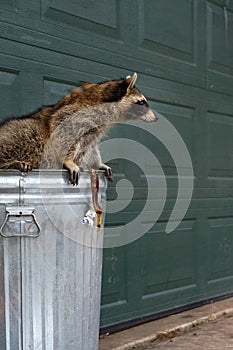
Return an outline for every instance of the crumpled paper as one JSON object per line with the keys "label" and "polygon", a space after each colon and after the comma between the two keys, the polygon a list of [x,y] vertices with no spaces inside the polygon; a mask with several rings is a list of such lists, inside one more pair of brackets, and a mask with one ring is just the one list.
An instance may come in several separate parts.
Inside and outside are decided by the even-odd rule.
{"label": "crumpled paper", "polygon": [[81,224],[87,224],[92,227],[94,226],[94,221],[96,217],[96,213],[93,209],[89,209],[84,216],[81,222],[83,223]]}

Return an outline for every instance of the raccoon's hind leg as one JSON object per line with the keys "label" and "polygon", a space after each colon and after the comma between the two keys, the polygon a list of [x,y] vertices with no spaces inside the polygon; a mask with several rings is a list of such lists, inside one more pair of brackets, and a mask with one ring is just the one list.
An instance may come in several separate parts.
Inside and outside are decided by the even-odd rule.
{"label": "raccoon's hind leg", "polygon": [[100,206],[98,202],[99,183],[99,179],[95,169],[92,169],[91,172],[91,183],[92,197],[94,209],[96,213],[97,219],[97,227],[101,227],[102,225],[102,216],[103,210]]}

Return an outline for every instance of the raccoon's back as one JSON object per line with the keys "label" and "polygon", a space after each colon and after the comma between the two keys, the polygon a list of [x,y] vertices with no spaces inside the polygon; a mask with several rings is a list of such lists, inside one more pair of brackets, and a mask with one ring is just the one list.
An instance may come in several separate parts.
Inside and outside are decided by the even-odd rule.
{"label": "raccoon's back", "polygon": [[44,145],[48,136],[48,131],[46,127],[41,120],[36,120],[32,118],[20,118],[7,121],[0,126],[0,168],[15,168],[15,162],[24,162],[29,163],[34,168],[38,168],[39,166],[41,155],[43,151]]}

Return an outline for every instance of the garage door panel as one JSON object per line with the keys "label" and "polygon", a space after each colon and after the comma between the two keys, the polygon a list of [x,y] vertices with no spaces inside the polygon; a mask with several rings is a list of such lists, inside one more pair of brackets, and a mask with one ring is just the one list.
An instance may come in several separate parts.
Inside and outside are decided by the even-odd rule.
{"label": "garage door panel", "polygon": [[233,50],[233,43],[232,39],[233,31],[233,10],[231,2],[226,3],[224,2],[208,1],[208,19],[207,17],[208,25],[208,64],[209,70],[208,74],[209,78],[209,88],[213,90],[222,92],[233,95],[233,64],[232,60]]}
{"label": "garage door panel", "polygon": [[195,269],[196,256],[197,252],[196,231],[195,220],[184,220],[174,234],[169,235],[164,234],[165,224],[158,222],[150,233],[147,233],[143,240],[141,255],[142,253],[142,263],[143,289],[143,299],[147,296],[161,292],[168,293],[170,289],[186,287],[195,283],[196,278]]}
{"label": "garage door panel", "polygon": [[[146,1],[140,3],[141,20],[140,22],[140,36],[141,48],[145,50],[152,62],[160,64],[162,62],[169,68],[167,72],[168,76],[172,75],[172,80],[188,80],[190,84],[204,86],[205,70],[205,66],[204,55],[206,50],[205,43],[202,39],[206,32],[205,26],[201,16],[205,16],[205,10],[201,1],[191,1],[179,0],[175,2],[171,0],[167,1]],[[181,71],[179,75],[170,73],[169,69],[172,69]],[[189,73],[189,79],[184,73]]]}
{"label": "garage door panel", "polygon": [[52,20],[61,25],[65,25],[70,27],[74,32],[75,28],[82,29],[93,32],[94,34],[99,33],[109,36],[117,37],[118,33],[117,29],[118,25],[118,8],[116,0],[102,1],[99,3],[88,0],[86,1],[80,0],[71,3],[60,0],[41,0],[42,9],[43,13],[43,18],[48,20]]}
{"label": "garage door panel", "polygon": [[[105,251],[104,257],[105,265],[104,264],[103,278],[105,282],[105,288],[102,294],[102,305],[103,309],[110,308],[114,306],[119,306],[127,303],[128,296],[127,295],[127,266],[124,264],[127,259],[126,252],[127,254],[127,249],[122,248],[115,248],[113,249],[109,249]],[[108,293],[104,293],[107,289]]]}
{"label": "garage door panel", "polygon": [[233,216],[227,216],[221,217],[209,217],[208,220],[208,262],[208,271],[207,275],[208,287],[209,290],[221,290],[223,287],[225,290],[232,291],[233,273],[233,266],[232,262],[233,248],[232,240],[233,228]]}
{"label": "garage door panel", "polygon": [[209,112],[207,117],[208,125],[208,131],[207,135],[208,139],[207,143],[208,175],[210,177],[214,177],[221,178],[224,182],[224,177],[228,181],[230,180],[232,183],[233,173],[233,160],[232,156],[233,144],[233,116],[230,116],[222,114]]}
{"label": "garage door panel", "polygon": [[13,12],[17,10],[18,6],[18,0],[1,0],[1,8],[5,9],[9,11],[13,11]]}
{"label": "garage door panel", "polygon": [[5,71],[0,71],[0,83],[1,105],[1,120],[6,119],[4,118],[16,115],[17,115],[19,107],[18,94],[18,92],[19,72],[7,71],[3,70]]}
{"label": "garage door panel", "polygon": [[[165,54],[170,57],[179,58],[184,61],[193,62],[194,64],[194,57],[193,55],[194,51],[193,47],[194,43],[194,24],[193,1],[179,0],[175,2],[171,0],[166,1],[158,0],[156,2],[152,0],[143,1],[144,7],[144,24],[143,28],[144,36],[143,44],[148,46],[151,42],[151,49],[153,46],[158,49],[158,53]],[[180,11],[174,11],[177,6]],[[163,16],[165,12],[167,16]],[[156,25],[151,25],[153,23]]]}

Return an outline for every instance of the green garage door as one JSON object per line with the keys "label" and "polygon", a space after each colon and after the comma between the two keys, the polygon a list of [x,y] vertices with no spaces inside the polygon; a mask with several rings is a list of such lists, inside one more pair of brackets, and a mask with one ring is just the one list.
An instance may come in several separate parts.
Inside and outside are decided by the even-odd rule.
{"label": "green garage door", "polygon": [[[143,231],[145,223],[151,222],[151,229],[137,241],[121,247],[105,249],[104,256],[102,303],[102,327],[142,318],[146,315],[152,315],[186,305],[233,292],[233,83],[233,0],[103,0],[99,1],[85,0],[68,1],[58,0],[2,0],[0,6],[0,60],[1,118],[27,113],[41,105],[54,102],[80,81],[98,81],[124,76],[134,71],[139,73],[138,85],[149,99],[152,106],[171,122],[183,139],[191,156],[194,172],[194,192],[190,207],[184,219],[173,233],[165,234],[165,228],[175,203],[178,191],[177,170],[171,155],[161,142],[148,132],[156,132],[156,123],[144,130],[131,125],[115,127],[110,137],[135,140],[151,151],[158,160],[166,176],[167,192],[165,207],[158,221],[154,223],[153,199],[152,204],[139,224],[139,228]],[[115,184],[109,187],[108,198],[113,200],[117,198],[116,184],[118,180],[126,179],[132,183],[134,188],[133,200],[120,212],[107,215],[107,227],[119,227],[130,222],[143,210],[148,197],[148,184],[142,170],[135,162],[125,159],[123,155],[110,161],[115,171]],[[144,158],[146,169],[153,168],[153,164],[147,164]]]}

